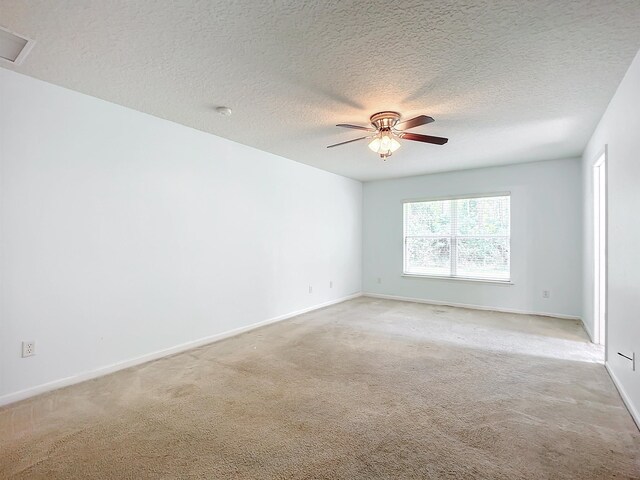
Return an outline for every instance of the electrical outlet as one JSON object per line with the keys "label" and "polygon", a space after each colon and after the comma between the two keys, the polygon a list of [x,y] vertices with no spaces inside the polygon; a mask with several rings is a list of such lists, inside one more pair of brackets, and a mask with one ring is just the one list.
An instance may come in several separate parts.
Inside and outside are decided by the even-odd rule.
{"label": "electrical outlet", "polygon": [[313,288],[310,284],[309,289],[309,294],[312,294],[313,290]]}
{"label": "electrical outlet", "polygon": [[22,344],[22,358],[27,357],[35,355],[35,341],[23,341]]}
{"label": "electrical outlet", "polygon": [[550,291],[548,290],[543,290],[542,295],[542,297],[546,299],[550,298]]}
{"label": "electrical outlet", "polygon": [[330,289],[333,288],[333,283],[332,279],[329,283],[329,287]]}
{"label": "electrical outlet", "polygon": [[382,283],[382,281],[381,277],[378,277],[377,279],[377,283],[380,284]]}

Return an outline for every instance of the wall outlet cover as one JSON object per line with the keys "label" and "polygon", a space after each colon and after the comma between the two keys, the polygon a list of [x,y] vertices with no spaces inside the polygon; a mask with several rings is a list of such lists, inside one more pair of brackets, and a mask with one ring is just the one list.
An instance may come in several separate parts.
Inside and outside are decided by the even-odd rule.
{"label": "wall outlet cover", "polygon": [[35,355],[35,341],[23,341],[22,344],[22,358],[27,357]]}

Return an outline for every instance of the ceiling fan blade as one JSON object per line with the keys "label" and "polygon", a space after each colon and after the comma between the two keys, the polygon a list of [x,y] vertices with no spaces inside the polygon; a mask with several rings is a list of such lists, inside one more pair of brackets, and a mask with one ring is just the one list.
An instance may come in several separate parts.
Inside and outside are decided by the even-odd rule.
{"label": "ceiling fan blade", "polygon": [[431,116],[421,115],[414,118],[401,122],[395,126],[396,128],[402,130],[406,130],[430,123],[434,122],[434,120]]}
{"label": "ceiling fan blade", "polygon": [[449,142],[447,138],[426,135],[404,132],[399,135],[402,139],[410,140],[439,145],[443,145]]}
{"label": "ceiling fan blade", "polygon": [[337,124],[336,126],[345,128],[356,129],[360,130],[371,131],[371,132],[376,131],[376,129],[372,127],[361,126],[348,124]]}
{"label": "ceiling fan blade", "polygon": [[331,148],[342,145],[354,142],[368,138],[370,138],[366,136],[362,136],[364,137],[361,137],[343,142],[327,146],[327,148]]}

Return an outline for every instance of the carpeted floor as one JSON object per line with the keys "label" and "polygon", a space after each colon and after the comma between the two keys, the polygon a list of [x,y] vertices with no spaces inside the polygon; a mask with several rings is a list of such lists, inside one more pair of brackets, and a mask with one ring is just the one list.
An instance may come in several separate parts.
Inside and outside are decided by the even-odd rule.
{"label": "carpeted floor", "polygon": [[39,479],[144,479],[148,478],[265,479],[582,479],[640,478],[640,435],[600,361],[601,349],[589,343],[578,322],[363,298],[359,298],[198,349],[28,400],[0,410],[0,477]]}

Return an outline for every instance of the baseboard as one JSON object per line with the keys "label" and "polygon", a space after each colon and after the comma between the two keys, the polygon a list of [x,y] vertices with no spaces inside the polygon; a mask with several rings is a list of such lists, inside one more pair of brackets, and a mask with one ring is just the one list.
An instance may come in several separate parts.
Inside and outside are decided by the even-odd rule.
{"label": "baseboard", "polygon": [[640,413],[636,409],[631,401],[630,397],[629,397],[613,371],[610,367],[608,362],[605,361],[605,367],[626,407],[639,430],[640,430]]}
{"label": "baseboard", "polygon": [[19,391],[0,396],[0,407],[13,403],[44,393],[92,379],[145,363],[215,342],[271,324],[292,318],[299,315],[359,297],[361,292],[343,297],[262,321],[206,337],[184,343],[165,349],[149,353],[138,357],[102,367]]}
{"label": "baseboard", "polygon": [[583,328],[587,334],[591,342],[594,343],[594,336],[591,330],[584,321],[585,320],[581,318],[581,323]]}
{"label": "baseboard", "polygon": [[400,296],[373,293],[363,292],[362,295],[368,297],[403,301],[426,304],[456,307],[479,310],[492,311],[507,313],[544,316],[572,320],[581,320],[582,317],[570,315],[545,312],[528,311],[515,309],[510,309],[498,307],[478,305],[449,302]]}

